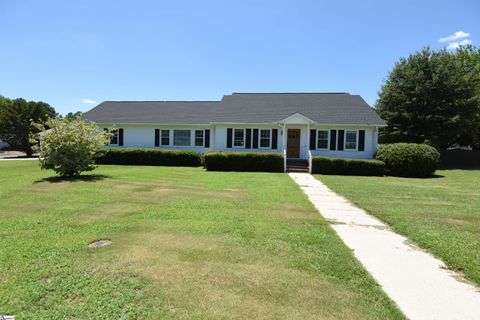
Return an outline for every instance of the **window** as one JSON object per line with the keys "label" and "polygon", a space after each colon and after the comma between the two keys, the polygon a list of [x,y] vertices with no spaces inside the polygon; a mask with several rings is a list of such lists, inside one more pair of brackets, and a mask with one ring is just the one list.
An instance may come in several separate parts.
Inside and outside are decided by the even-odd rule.
{"label": "window", "polygon": [[170,132],[167,128],[167,130],[161,130],[161,145],[168,146],[170,143]]}
{"label": "window", "polygon": [[195,146],[203,146],[204,144],[204,131],[202,130],[195,130]]}
{"label": "window", "polygon": [[329,130],[320,130],[318,131],[317,148],[320,149],[328,149],[329,141]]}
{"label": "window", "polygon": [[236,147],[244,147],[245,138],[244,137],[244,129],[234,129],[233,146]]}
{"label": "window", "polygon": [[357,142],[357,132],[355,131],[346,131],[345,140],[345,150],[356,150]]}
{"label": "window", "polygon": [[118,130],[112,130],[111,133],[112,134],[110,138],[110,144],[115,145],[119,144],[118,143]]}
{"label": "window", "polygon": [[190,146],[191,144],[191,130],[174,130],[174,146]]}
{"label": "window", "polygon": [[267,130],[264,129],[260,130],[260,148],[270,148],[271,134],[271,130],[269,129]]}

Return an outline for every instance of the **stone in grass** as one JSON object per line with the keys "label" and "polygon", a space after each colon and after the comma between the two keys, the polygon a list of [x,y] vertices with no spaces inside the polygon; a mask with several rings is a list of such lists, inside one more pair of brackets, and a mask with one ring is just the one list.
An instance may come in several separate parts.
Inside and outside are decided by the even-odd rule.
{"label": "stone in grass", "polygon": [[112,244],[111,240],[103,239],[101,240],[95,241],[89,244],[88,247],[90,248],[94,248],[108,246]]}

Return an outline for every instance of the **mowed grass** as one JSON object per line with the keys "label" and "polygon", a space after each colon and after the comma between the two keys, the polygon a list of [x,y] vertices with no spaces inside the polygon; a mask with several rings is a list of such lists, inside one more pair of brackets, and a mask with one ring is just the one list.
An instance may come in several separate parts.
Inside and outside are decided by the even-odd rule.
{"label": "mowed grass", "polygon": [[[404,319],[402,315],[371,278],[315,210],[300,190],[286,174],[206,172],[199,168],[102,166],[92,174],[75,181],[51,180],[52,171],[40,171],[37,161],[0,162],[0,314],[14,314],[19,319],[206,319],[210,318],[345,319]],[[92,249],[86,246],[97,239],[111,239],[112,246]]]}
{"label": "mowed grass", "polygon": [[387,223],[396,231],[406,236],[444,261],[451,269],[463,272],[467,278],[480,285],[480,169],[478,170],[442,170],[436,172],[439,177],[423,179],[388,177],[373,177],[317,176],[321,181],[359,206]]}

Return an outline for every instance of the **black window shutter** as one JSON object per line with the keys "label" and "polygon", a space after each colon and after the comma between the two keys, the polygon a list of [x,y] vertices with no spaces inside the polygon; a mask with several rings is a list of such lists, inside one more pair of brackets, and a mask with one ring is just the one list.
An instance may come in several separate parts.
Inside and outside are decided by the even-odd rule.
{"label": "black window shutter", "polygon": [[358,151],[364,151],[365,149],[365,130],[359,130],[359,142]]}
{"label": "black window shutter", "polygon": [[155,147],[158,147],[160,143],[160,131],[159,129],[155,129]]}
{"label": "black window shutter", "polygon": [[272,149],[277,149],[278,133],[278,129],[272,129]]}
{"label": "black window shutter", "polygon": [[310,150],[315,150],[316,148],[317,131],[315,129],[311,129],[310,132]]}
{"label": "black window shutter", "polygon": [[246,129],[245,140],[246,138],[245,144],[245,148],[250,149],[251,147],[251,129]]}
{"label": "black window shutter", "polygon": [[336,142],[337,130],[331,130],[330,133],[330,150],[336,150]]}
{"label": "black window shutter", "polygon": [[118,144],[119,146],[123,146],[124,130],[125,129],[121,128],[118,131]]}
{"label": "black window shutter", "polygon": [[232,128],[227,128],[227,148],[232,148]]}
{"label": "black window shutter", "polygon": [[253,129],[253,147],[254,149],[258,149],[258,129]]}
{"label": "black window shutter", "polygon": [[204,146],[205,148],[209,148],[210,146],[210,131],[209,129],[205,129],[204,132]]}
{"label": "black window shutter", "polygon": [[341,151],[344,150],[344,130],[338,130],[338,147],[337,149]]}

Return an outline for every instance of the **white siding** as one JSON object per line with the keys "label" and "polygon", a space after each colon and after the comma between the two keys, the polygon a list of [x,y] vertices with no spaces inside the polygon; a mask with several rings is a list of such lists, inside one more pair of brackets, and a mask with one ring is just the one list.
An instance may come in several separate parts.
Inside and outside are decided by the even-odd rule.
{"label": "white siding", "polygon": [[[164,125],[118,125],[114,127],[124,129],[124,148],[157,148],[183,150],[194,150],[198,152],[205,152],[209,150],[242,151],[269,152],[282,152],[286,141],[285,136],[289,129],[301,129],[300,146],[300,156],[303,160],[308,158],[310,129],[325,130],[365,130],[365,151],[351,151],[311,150],[313,156],[323,156],[341,158],[373,159],[377,149],[378,131],[376,127],[346,126],[325,126],[301,124],[287,124],[285,133],[283,125],[272,125],[238,124],[232,125],[224,124],[220,125],[172,125],[168,126]],[[236,148],[227,148],[227,128],[247,129],[278,129],[277,149],[269,149],[260,148],[256,149]],[[191,146],[173,146],[173,129],[188,129],[192,130],[191,139]],[[203,130],[210,129],[210,148],[198,147],[194,147],[194,130]],[[170,146],[165,146],[155,147],[155,129],[170,129]],[[99,125],[100,128],[108,128],[108,125]],[[253,138],[253,130],[252,131],[252,140]]]}
{"label": "white siding", "polygon": [[[345,150],[341,151],[323,150],[311,150],[313,156],[323,156],[337,158],[345,158],[368,159],[373,159],[377,150],[377,146],[378,132],[376,128],[368,127],[313,127],[310,129],[327,130],[333,129],[340,130],[357,130],[365,130],[365,147],[364,151],[355,151]],[[357,131],[357,150],[358,148],[358,140],[359,136]],[[338,144],[338,130],[337,132],[337,146]]]}
{"label": "white siding", "polygon": [[[122,125],[124,126],[116,125],[115,129],[123,128],[124,134],[123,132],[124,141],[123,146],[111,145],[108,147],[138,148],[156,148],[180,150],[194,150],[202,153],[210,150],[213,145],[213,130],[208,126],[188,126],[184,125],[168,126],[142,126]],[[191,146],[173,146],[173,129],[187,129],[192,130],[191,137]],[[210,129],[210,148],[198,147],[194,146],[194,137],[195,133],[194,130],[204,130],[206,129]],[[155,147],[155,129],[170,129],[170,146],[163,146]],[[110,126],[104,125],[98,125],[102,128],[107,128]]]}
{"label": "white siding", "polygon": [[[259,125],[215,125],[215,132],[214,130],[215,138],[215,150],[236,151],[241,151],[276,152],[282,152],[282,143],[281,128],[277,126]],[[263,148],[253,149],[253,144],[252,142],[252,148],[248,149],[244,147],[241,148],[237,147],[227,148],[227,128],[240,129],[252,129],[252,134],[251,138],[253,143],[253,134],[253,129],[278,129],[277,145],[276,149],[267,148]]]}

